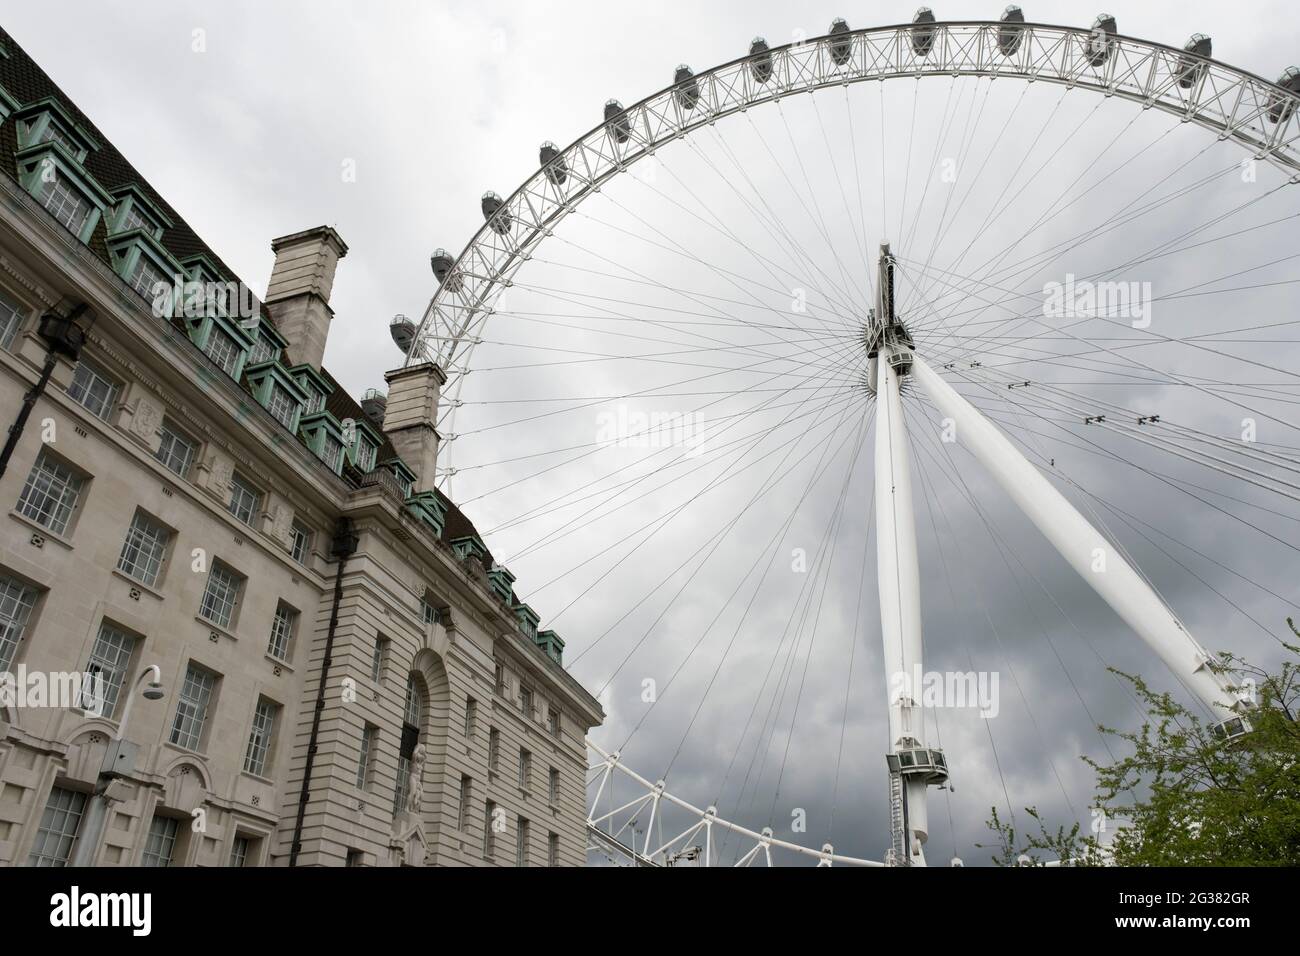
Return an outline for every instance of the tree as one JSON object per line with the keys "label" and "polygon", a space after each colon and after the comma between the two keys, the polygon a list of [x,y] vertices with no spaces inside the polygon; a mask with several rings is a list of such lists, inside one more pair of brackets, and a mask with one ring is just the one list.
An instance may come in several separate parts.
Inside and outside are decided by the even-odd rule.
{"label": "tree", "polygon": [[[987,826],[997,835],[995,864],[1012,866],[1022,854],[1036,864],[1052,858],[1078,865],[1105,863],[1126,866],[1300,866],[1300,725],[1296,721],[1300,698],[1300,645],[1280,641],[1294,659],[1284,661],[1276,673],[1269,673],[1232,654],[1222,653],[1216,667],[1239,678],[1233,689],[1256,703],[1249,715],[1251,729],[1245,736],[1225,741],[1211,727],[1165,693],[1155,694],[1140,677],[1114,672],[1131,684],[1150,717],[1136,733],[1101,727],[1100,731],[1128,743],[1132,754],[1107,766],[1083,757],[1097,774],[1097,805],[1106,814],[1101,820],[1127,820],[1110,841],[1079,835],[1079,825],[1051,833],[1033,808],[1026,810],[1039,825],[1039,835],[1018,838],[1014,827],[1001,821],[995,809]],[[1292,635],[1300,639],[1295,623],[1287,618]]]}

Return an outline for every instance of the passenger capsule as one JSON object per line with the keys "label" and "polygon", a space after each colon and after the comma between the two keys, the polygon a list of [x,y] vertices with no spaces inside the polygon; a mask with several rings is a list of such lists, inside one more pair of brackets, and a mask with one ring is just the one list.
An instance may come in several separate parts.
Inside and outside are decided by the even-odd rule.
{"label": "passenger capsule", "polygon": [[541,145],[539,153],[539,162],[543,166],[547,179],[556,186],[564,184],[567,179],[568,168],[566,162],[553,142],[547,141]]}
{"label": "passenger capsule", "polygon": [[752,76],[757,83],[764,84],[770,79],[773,73],[773,65],[769,45],[763,37],[755,37],[751,44],[749,52],[751,57],[749,65]]}
{"label": "passenger capsule", "polygon": [[1275,93],[1270,101],[1270,106],[1268,116],[1270,121],[1274,123],[1282,123],[1288,120],[1295,111],[1297,102],[1296,94],[1300,94],[1300,67],[1290,66],[1281,75],[1276,82],[1277,86],[1293,95]]}
{"label": "passenger capsule", "polygon": [[1090,34],[1085,47],[1086,54],[1090,63],[1094,67],[1098,67],[1106,62],[1115,43],[1114,37],[1117,31],[1116,20],[1112,15],[1102,13],[1096,18],[1091,28]]}
{"label": "passenger capsule", "polygon": [[692,111],[699,102],[699,88],[693,72],[687,65],[683,64],[676,68],[674,82],[677,86],[674,94],[679,105],[684,111]]}
{"label": "passenger capsule", "polygon": [[606,129],[611,137],[618,143],[626,143],[630,135],[630,125],[628,117],[621,103],[615,99],[609,99],[605,105],[604,112]]}
{"label": "passenger capsule", "polygon": [[923,58],[927,56],[933,47],[936,31],[933,26],[935,19],[933,12],[929,7],[921,6],[916,12],[912,21],[914,25],[911,30],[911,45],[916,56]]}
{"label": "passenger capsule", "polygon": [[374,388],[366,390],[360,403],[363,412],[368,420],[378,428],[382,429],[386,411],[386,394]]}
{"label": "passenger capsule", "polygon": [[510,229],[512,225],[512,219],[500,196],[494,192],[490,191],[483,195],[481,202],[481,208],[485,219],[493,231],[500,235],[505,235]]}
{"label": "passenger capsule", "polygon": [[1006,7],[1001,16],[1000,20],[1002,24],[999,28],[997,34],[997,41],[1000,52],[1005,56],[1010,57],[1016,53],[1020,45],[1024,29],[1023,25],[1025,20],[1023,10],[1018,6],[1013,4]]}
{"label": "passenger capsule", "polygon": [[462,285],[461,275],[451,273],[455,261],[448,251],[440,247],[435,250],[431,257],[430,262],[433,273],[440,284],[445,286],[453,292],[460,292]]}
{"label": "passenger capsule", "polygon": [[828,32],[831,38],[828,49],[832,60],[836,66],[843,66],[849,62],[851,56],[852,42],[848,35],[850,31],[848,24],[843,18],[836,18],[832,23]]}
{"label": "passenger capsule", "polygon": [[390,323],[390,336],[399,349],[405,354],[409,354],[415,337],[415,325],[405,314],[395,314]]}
{"label": "passenger capsule", "polygon": [[1185,90],[1195,85],[1205,71],[1206,65],[1200,58],[1207,58],[1211,56],[1212,46],[1211,38],[1204,34],[1194,34],[1187,42],[1184,47],[1185,55],[1179,57],[1177,72],[1179,86]]}

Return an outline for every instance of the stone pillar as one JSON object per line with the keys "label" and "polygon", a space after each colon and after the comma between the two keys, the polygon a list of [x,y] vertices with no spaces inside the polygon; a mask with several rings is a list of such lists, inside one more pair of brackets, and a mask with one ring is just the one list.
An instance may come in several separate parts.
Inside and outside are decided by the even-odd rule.
{"label": "stone pillar", "polygon": [[435,428],[441,387],[446,383],[446,375],[436,363],[427,362],[387,372],[384,377],[389,386],[383,430],[399,456],[417,476],[414,491],[434,490],[436,462],[440,437]]}

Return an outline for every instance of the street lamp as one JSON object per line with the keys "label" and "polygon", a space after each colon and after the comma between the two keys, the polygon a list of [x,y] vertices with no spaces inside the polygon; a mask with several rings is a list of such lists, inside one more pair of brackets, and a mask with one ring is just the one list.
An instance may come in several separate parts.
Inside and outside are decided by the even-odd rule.
{"label": "street lamp", "polygon": [[38,328],[38,334],[46,342],[47,352],[42,371],[35,385],[25,394],[18,415],[9,430],[7,440],[0,454],[0,478],[2,478],[27,421],[37,401],[44,391],[61,355],[76,364],[97,316],[87,303],[64,298],[54,308],[42,315]]}
{"label": "street lamp", "polygon": [[147,700],[159,700],[166,697],[158,665],[147,665],[138,676],[129,691],[119,724],[114,734],[98,775],[96,786],[81,823],[69,865],[74,866],[89,866],[99,845],[111,803],[126,798],[126,788],[119,778],[133,770],[138,747],[124,739],[137,692]]}

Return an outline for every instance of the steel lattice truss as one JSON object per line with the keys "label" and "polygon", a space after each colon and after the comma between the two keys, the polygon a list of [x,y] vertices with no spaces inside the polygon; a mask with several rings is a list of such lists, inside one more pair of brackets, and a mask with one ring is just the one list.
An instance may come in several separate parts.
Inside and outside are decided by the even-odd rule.
{"label": "steel lattice truss", "polygon": [[[689,862],[701,866],[720,866],[718,845],[720,830],[737,839],[735,867],[780,865],[782,855],[815,859],[819,867],[837,865],[879,867],[886,864],[834,853],[830,843],[817,850],[774,838],[769,827],[759,833],[719,817],[715,807],[701,809],[668,792],[663,780],[653,783],[624,765],[618,753],[608,753],[588,739],[587,746],[599,759],[589,770],[596,774],[588,784],[591,798],[587,826],[589,852],[596,851],[635,866],[671,866]],[[636,796],[606,807],[616,779],[630,781]],[[674,823],[664,828],[664,810],[671,808],[675,810]],[[689,822],[682,829],[679,821],[684,818]]]}
{"label": "steel lattice truss", "polygon": [[[1024,24],[1014,54],[1001,53],[998,34],[1007,25],[995,22],[954,22],[874,28],[784,46],[726,63],[652,95],[596,127],[563,150],[506,199],[465,248],[431,300],[417,328],[406,362],[437,361],[449,378],[437,422],[445,440],[452,440],[460,384],[497,296],[510,285],[515,272],[567,214],[608,180],[666,143],[734,113],[788,96],[861,81],[928,76],[1008,77],[1088,89],[1163,110],[1245,146],[1254,158],[1272,164],[1300,182],[1300,97],[1261,78],[1216,61],[1148,41],[1059,26]],[[914,51],[913,33],[928,30],[934,42],[923,56]],[[760,82],[759,59],[771,74]],[[1104,61],[1096,65],[1099,50],[1105,50]]]}

